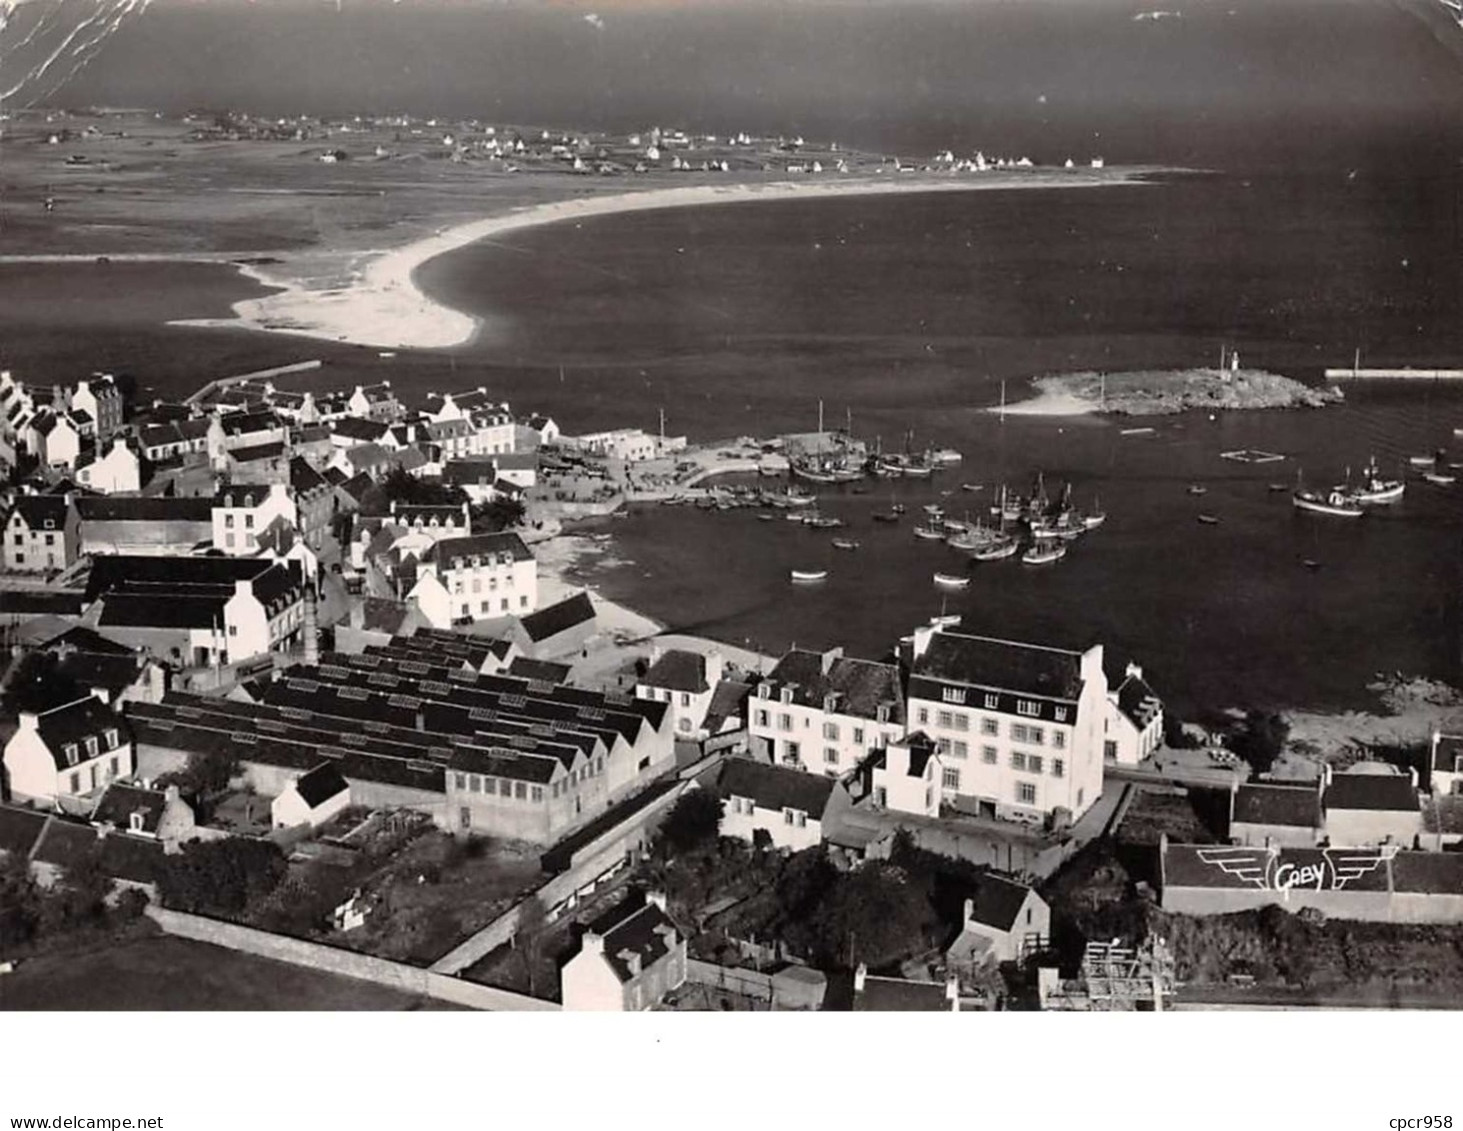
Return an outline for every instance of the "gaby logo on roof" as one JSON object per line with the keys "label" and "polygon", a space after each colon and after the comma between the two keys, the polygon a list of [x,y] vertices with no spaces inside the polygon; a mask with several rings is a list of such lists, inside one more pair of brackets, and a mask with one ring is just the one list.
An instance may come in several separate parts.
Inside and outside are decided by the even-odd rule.
{"label": "gaby logo on roof", "polygon": [[1325,891],[1343,891],[1351,883],[1375,871],[1395,855],[1397,846],[1385,846],[1378,848],[1289,849],[1237,847],[1201,848],[1196,851],[1199,859],[1232,877],[1242,886],[1285,894],[1292,890]]}

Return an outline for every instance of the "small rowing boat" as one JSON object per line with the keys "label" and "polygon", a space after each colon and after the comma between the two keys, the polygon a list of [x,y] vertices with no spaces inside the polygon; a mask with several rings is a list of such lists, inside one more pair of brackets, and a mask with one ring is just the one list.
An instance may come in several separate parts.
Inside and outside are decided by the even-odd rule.
{"label": "small rowing boat", "polygon": [[832,544],[836,549],[850,551],[859,549],[860,544],[857,540],[845,539],[833,539]]}
{"label": "small rowing boat", "polygon": [[826,580],[828,576],[828,570],[791,570],[791,580],[795,583],[814,583]]}
{"label": "small rowing boat", "polygon": [[945,588],[966,588],[970,583],[969,577],[942,573],[935,573],[934,578],[935,585]]}
{"label": "small rowing boat", "polygon": [[1198,515],[1197,519],[1199,523],[1207,525],[1215,525],[1219,524],[1220,520],[1218,516],[1211,514],[1204,513]]}

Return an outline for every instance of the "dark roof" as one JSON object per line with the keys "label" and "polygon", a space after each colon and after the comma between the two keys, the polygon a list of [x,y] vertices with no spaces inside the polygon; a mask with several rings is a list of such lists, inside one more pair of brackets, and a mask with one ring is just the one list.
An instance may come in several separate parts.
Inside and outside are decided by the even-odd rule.
{"label": "dark roof", "polygon": [[[37,731],[51,753],[58,770],[65,770],[68,765],[63,746],[72,743],[80,743],[87,737],[101,737],[106,729],[116,729],[121,742],[131,741],[126,723],[119,715],[94,696],[88,696],[37,715]],[[99,754],[108,751],[103,742],[99,747]],[[87,756],[83,750],[79,755],[79,760],[84,760]]]}
{"label": "dark roof", "polygon": [[[492,554],[509,554],[516,561],[532,560],[533,556],[519,535],[511,532],[500,532],[439,540],[427,551],[426,558],[444,565],[458,559],[465,559]],[[460,518],[461,508],[453,508]],[[424,508],[405,508],[414,511]],[[397,517],[401,517],[400,509]]]}
{"label": "dark roof", "polygon": [[385,598],[365,597],[362,603],[362,621],[361,628],[366,631],[389,633],[394,634],[399,630],[410,611],[410,604]]}
{"label": "dark roof", "polygon": [[1387,892],[1390,873],[1387,862],[1392,849],[1360,848],[1277,848],[1234,846],[1167,845],[1161,859],[1164,886],[1265,891],[1280,896],[1274,885],[1280,868],[1321,877],[1321,883],[1345,892]]}
{"label": "dark roof", "polygon": [[718,683],[706,713],[707,725],[713,730],[718,729],[721,722],[729,718],[742,716],[744,705],[752,690],[751,683],[724,679]]}
{"label": "dark roof", "polygon": [[160,871],[165,866],[164,847],[159,841],[131,836],[119,832],[103,836],[90,826],[54,818],[47,827],[33,855],[33,859],[65,869],[79,865],[95,852],[102,871],[112,877],[140,883],[155,882]]}
{"label": "dark roof", "polygon": [[854,993],[853,1011],[892,1011],[896,1012],[925,1011],[950,1012],[952,1007],[944,984],[873,976],[867,976],[862,990]]}
{"label": "dark roof", "polygon": [[284,422],[271,411],[252,413],[224,413],[220,420],[225,435],[241,435],[260,431],[285,428]]}
{"label": "dark roof", "polygon": [[668,649],[650,668],[641,682],[651,687],[691,693],[702,693],[709,690],[706,674],[706,658],[699,653],[678,649]]}
{"label": "dark roof", "polygon": [[325,469],[322,476],[333,486],[340,486],[346,483],[348,478],[345,472],[338,468],[332,466]]}
{"label": "dark roof", "polygon": [[307,493],[327,486],[327,480],[304,459],[300,457],[291,458],[289,468],[291,485],[296,492]]}
{"label": "dark roof", "polygon": [[735,757],[724,764],[718,782],[718,789],[725,796],[738,796],[751,799],[758,808],[774,810],[793,809],[803,811],[814,819],[820,819],[836,785],[833,779],[792,769],[762,764]]}
{"label": "dark roof", "polygon": [[480,459],[462,459],[449,461],[443,468],[442,477],[445,482],[450,484],[477,483],[493,484],[497,478],[497,463],[489,457]]}
{"label": "dark roof", "polygon": [[986,872],[977,880],[975,890],[972,894],[972,918],[977,922],[1003,932],[1009,932],[1015,925],[1020,911],[1032,889],[1026,886]]}
{"label": "dark roof", "polygon": [[344,437],[360,441],[362,444],[373,443],[388,433],[391,429],[386,423],[355,417],[345,417],[332,422],[333,432]]}
{"label": "dark roof", "polygon": [[275,459],[283,455],[286,450],[286,445],[282,442],[272,442],[255,445],[243,446],[229,449],[227,453],[229,459],[237,463],[244,463]]}
{"label": "dark roof", "polygon": [[1325,807],[1328,811],[1343,810],[1392,811],[1420,812],[1418,793],[1409,776],[1402,775],[1344,774],[1334,775],[1325,792]]}
{"label": "dark roof", "polygon": [[161,591],[186,594],[189,588],[208,587],[226,591],[232,596],[235,581],[256,579],[279,566],[271,560],[220,556],[97,555],[93,559],[88,582],[88,595],[92,597],[119,592],[135,593]]}
{"label": "dark roof", "polygon": [[572,668],[567,665],[521,657],[516,657],[507,669],[507,675],[556,684],[567,683]]}
{"label": "dark roof", "polygon": [[47,651],[71,650],[100,655],[134,655],[134,650],[126,644],[113,640],[82,625],[73,625],[43,643]]}
{"label": "dark roof", "polygon": [[1162,712],[1162,702],[1141,676],[1128,675],[1118,689],[1118,705],[1121,712],[1132,721],[1139,730],[1146,728],[1153,719]]}
{"label": "dark roof", "polygon": [[17,614],[31,614],[80,615],[87,602],[85,594],[80,591],[69,590],[63,591],[0,590],[0,613]]}
{"label": "dark roof", "polygon": [[150,790],[126,784],[114,782],[107,787],[92,814],[91,821],[96,824],[110,823],[118,829],[130,830],[132,814],[141,813],[143,817],[141,831],[155,833],[160,825],[167,799],[166,794],[159,790]]}
{"label": "dark roof", "polygon": [[360,472],[337,485],[339,489],[358,503],[362,500],[365,496],[375,485],[374,480],[364,472]]}
{"label": "dark roof", "polygon": [[1450,852],[1442,853],[1402,851],[1396,854],[1391,862],[1394,891],[1455,895],[1463,892],[1463,853]]}
{"label": "dark roof", "polygon": [[889,722],[896,724],[903,723],[903,701],[899,671],[897,665],[844,656],[834,657],[824,671],[825,659],[822,653],[796,649],[785,654],[767,678],[773,685],[771,696],[779,699],[783,689],[791,685],[793,702],[821,708],[830,694],[836,697],[834,709],[837,713],[867,719],[876,719],[880,704],[889,705]]}
{"label": "dark roof", "polygon": [[1316,829],[1322,827],[1323,821],[1319,789],[1314,786],[1301,786],[1266,784],[1247,784],[1239,787],[1234,798],[1232,823]]}
{"label": "dark roof", "polygon": [[83,496],[77,500],[77,509],[82,520],[88,522],[108,521],[147,522],[193,522],[211,525],[214,502],[213,497],[134,496]]}
{"label": "dark roof", "polygon": [[932,634],[925,651],[914,663],[914,673],[932,678],[1070,701],[1078,700],[1082,690],[1081,655],[1075,652],[942,630]]}
{"label": "dark roof", "polygon": [[575,853],[657,801],[667,793],[680,787],[680,782],[662,780],[654,783],[638,793],[601,813],[588,823],[558,842],[541,856],[540,863],[545,872],[557,874],[569,869]]}
{"label": "dark roof", "polygon": [[539,643],[587,622],[593,622],[596,615],[593,605],[587,593],[582,592],[564,600],[523,617],[520,622],[530,639],[535,643]]}
{"label": "dark roof", "polygon": [[223,627],[223,609],[229,595],[179,595],[124,593],[115,593],[104,596],[98,623],[105,627],[121,627],[173,629]]}
{"label": "dark roof", "polygon": [[625,910],[633,898],[599,919],[589,928],[603,938],[605,958],[620,981],[626,984],[635,977],[629,966],[629,956],[639,956],[641,973],[671,953],[679,937],[676,927],[659,907],[648,902],[632,910]]}
{"label": "dark roof", "polygon": [[28,856],[34,847],[47,820],[47,815],[33,810],[0,805],[0,852],[21,856]]}
{"label": "dark roof", "polygon": [[295,783],[296,791],[309,808],[314,809],[343,792],[348,791],[349,785],[337,769],[333,762],[324,762],[300,777]]}
{"label": "dark roof", "polygon": [[51,522],[51,529],[59,531],[64,529],[69,506],[68,500],[63,496],[47,495],[22,495],[17,497],[12,513],[19,513],[31,530],[43,530],[47,521]]}

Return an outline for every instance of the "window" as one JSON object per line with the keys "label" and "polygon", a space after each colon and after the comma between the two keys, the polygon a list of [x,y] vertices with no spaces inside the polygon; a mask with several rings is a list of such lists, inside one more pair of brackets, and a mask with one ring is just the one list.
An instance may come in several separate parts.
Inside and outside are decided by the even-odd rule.
{"label": "window", "polygon": [[254,517],[251,513],[244,516],[244,529],[249,530],[254,530]]}
{"label": "window", "polygon": [[88,758],[95,758],[99,752],[99,744],[97,736],[89,736],[84,740]]}
{"label": "window", "polygon": [[782,730],[787,731],[792,729],[792,723],[790,714],[786,713],[781,713],[778,717],[778,727]]}
{"label": "window", "polygon": [[115,756],[110,759],[109,768],[109,777],[114,779],[119,775],[119,759]]}
{"label": "window", "polygon": [[1054,758],[1052,762],[1052,775],[1057,778],[1064,778],[1064,759]]}
{"label": "window", "polygon": [[876,721],[880,723],[885,723],[889,721],[890,711],[890,706],[886,703],[880,703],[876,709]]}
{"label": "window", "polygon": [[484,600],[480,602],[480,612],[484,614],[489,613],[491,608],[489,600]]}
{"label": "window", "polygon": [[917,712],[918,722],[921,725],[928,725],[929,721],[929,713],[927,709],[923,707],[920,707]]}
{"label": "window", "polygon": [[461,791],[465,791],[467,787],[466,784],[466,774],[458,773],[454,775],[454,782],[456,790]]}
{"label": "window", "polygon": [[950,750],[950,740],[942,737],[936,740],[936,746],[937,750],[940,755],[947,755]]}
{"label": "window", "polygon": [[1040,705],[1033,701],[1017,699],[1017,714],[1030,717],[1038,717],[1040,713]]}
{"label": "window", "polygon": [[826,764],[835,765],[839,764],[839,754],[836,748],[832,747],[826,747],[824,751],[824,760]]}
{"label": "window", "polygon": [[80,794],[80,778],[79,773],[73,772],[69,778],[70,792],[73,794]]}
{"label": "window", "polygon": [[54,534],[49,533],[45,535],[45,546],[51,547],[55,545],[55,541]]}
{"label": "window", "polygon": [[1065,732],[1058,730],[1054,730],[1052,736],[1052,744],[1054,748],[1060,750],[1065,749],[1066,745],[1066,736]]}
{"label": "window", "polygon": [[524,596],[520,596],[520,608],[526,608],[529,602],[528,598],[525,594]]}
{"label": "window", "polygon": [[793,741],[787,741],[785,744],[785,760],[792,762],[796,762],[800,760],[800,744]]}
{"label": "window", "polygon": [[947,710],[941,710],[936,713],[936,725],[942,728],[950,728],[953,724],[953,717],[951,712]]}
{"label": "window", "polygon": [[783,809],[784,824],[791,826],[794,822],[794,812],[790,809]]}
{"label": "window", "polygon": [[1026,767],[1026,757],[1024,753],[1019,751],[1013,751],[1010,760],[1010,764],[1012,769],[1020,771],[1025,771]]}
{"label": "window", "polygon": [[1032,805],[1036,804],[1036,787],[1033,783],[1027,782],[1019,782],[1017,785],[1017,801],[1023,804]]}
{"label": "window", "polygon": [[1115,740],[1108,740],[1104,742],[1104,757],[1108,759],[1115,759],[1117,755],[1117,744]]}
{"label": "window", "polygon": [[855,745],[864,745],[864,729],[861,727],[853,727],[852,740]]}
{"label": "window", "polygon": [[497,785],[498,785],[497,779],[486,776],[483,780],[483,793],[490,795],[496,795],[498,791]]}
{"label": "window", "polygon": [[692,719],[685,717],[678,720],[678,729],[684,732],[690,732],[692,729]]}
{"label": "window", "polygon": [[1042,756],[1032,755],[1028,757],[1028,771],[1034,773],[1039,774],[1043,772],[1044,765]]}
{"label": "window", "polygon": [[997,763],[998,759],[998,752],[996,747],[987,745],[982,747],[981,752],[982,761],[984,764],[993,765]]}
{"label": "window", "polygon": [[1028,727],[1029,741],[1038,745],[1044,744],[1045,734],[1044,729],[1039,727]]}
{"label": "window", "polygon": [[233,529],[235,525],[235,515],[231,513],[225,515],[225,529]]}
{"label": "window", "polygon": [[886,807],[887,801],[887,792],[885,787],[880,786],[874,788],[874,803],[876,807],[882,808]]}
{"label": "window", "polygon": [[1010,729],[1010,735],[1013,741],[1023,742],[1028,741],[1028,727],[1024,724],[1016,723],[1012,723]]}
{"label": "window", "polygon": [[690,693],[682,692],[680,698],[680,705],[683,707],[689,707],[691,704],[691,698]]}
{"label": "window", "polygon": [[471,774],[468,778],[469,791],[474,792],[481,792],[481,779],[479,775]]}
{"label": "window", "polygon": [[799,828],[806,828],[807,814],[803,811],[788,808],[783,810],[785,824]]}
{"label": "window", "polygon": [[951,767],[943,769],[942,776],[942,789],[958,790],[960,786],[960,774],[958,768]]}
{"label": "window", "polygon": [[835,723],[829,722],[825,722],[823,726],[823,736],[825,740],[832,741],[837,741],[839,738],[839,726]]}
{"label": "window", "polygon": [[969,716],[962,712],[955,712],[953,720],[955,730],[964,732],[969,730]]}
{"label": "window", "polygon": [[1057,722],[1066,722],[1068,715],[1068,708],[1060,706],[1054,708],[1054,717]]}
{"label": "window", "polygon": [[527,795],[527,791],[526,782],[518,781],[514,783],[514,798],[517,800],[524,800]]}
{"label": "window", "polygon": [[983,701],[985,709],[994,710],[999,710],[999,695],[992,693],[988,693],[984,695]]}
{"label": "window", "polygon": [[235,548],[235,535],[229,532],[226,536],[226,548]]}
{"label": "window", "polygon": [[74,743],[68,743],[63,746],[63,752],[68,766],[73,766],[77,763],[78,757],[78,746]]}
{"label": "window", "polygon": [[535,802],[541,802],[543,799],[543,790],[541,786],[536,785],[531,788],[531,800]]}
{"label": "window", "polygon": [[968,744],[964,741],[957,741],[951,743],[951,753],[956,759],[965,760],[968,756]]}
{"label": "window", "polygon": [[238,634],[238,625],[229,625],[227,629],[227,635],[230,637],[236,637]]}
{"label": "window", "polygon": [[757,726],[764,727],[769,726],[769,712],[764,709],[758,709],[755,714],[755,721]]}

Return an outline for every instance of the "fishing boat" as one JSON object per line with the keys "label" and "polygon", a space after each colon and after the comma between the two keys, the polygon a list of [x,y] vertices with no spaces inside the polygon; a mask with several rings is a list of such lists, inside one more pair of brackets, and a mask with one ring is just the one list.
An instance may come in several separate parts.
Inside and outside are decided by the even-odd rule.
{"label": "fishing boat", "polygon": [[971,529],[971,523],[967,520],[944,518],[941,524],[944,531],[948,534],[956,535],[965,533]]}
{"label": "fishing boat", "polygon": [[795,583],[814,583],[826,580],[829,572],[825,570],[791,570],[791,580]]}
{"label": "fishing boat", "polygon": [[1269,493],[1278,493],[1285,492],[1291,489],[1288,483],[1270,483],[1266,486]]}
{"label": "fishing boat", "polygon": [[840,528],[846,525],[843,519],[816,515],[805,520],[807,526],[817,529],[829,529]]}
{"label": "fishing boat", "polygon": [[1101,509],[1099,500],[1095,495],[1094,500],[1094,510],[1083,517],[1083,522],[1087,530],[1097,529],[1107,521],[1107,514]]}
{"label": "fishing boat", "polygon": [[915,537],[924,540],[943,541],[946,536],[942,528],[938,524],[931,523],[926,525],[915,526],[914,531]]}
{"label": "fishing boat", "polygon": [[934,573],[934,583],[944,588],[966,588],[970,583],[969,577],[944,573]]}
{"label": "fishing boat", "polygon": [[1199,523],[1207,525],[1218,525],[1221,519],[1215,515],[1206,513],[1201,513],[1196,517]]}
{"label": "fishing boat", "polygon": [[1360,517],[1365,514],[1364,508],[1343,491],[1334,489],[1326,493],[1301,488],[1295,491],[1292,496],[1293,504],[1296,508],[1307,512],[1347,518]]}
{"label": "fishing boat", "polygon": [[1410,456],[1408,461],[1411,466],[1418,468],[1425,468],[1434,466],[1437,462],[1438,456]]}
{"label": "fishing boat", "polygon": [[1187,493],[1192,496],[1202,496],[1207,494],[1207,487],[1199,484],[1190,484],[1187,488]]}
{"label": "fishing boat", "polygon": [[1067,554],[1067,544],[1061,541],[1037,540],[1022,555],[1021,562],[1031,565],[1049,564],[1058,561]]}
{"label": "fishing boat", "polygon": [[832,540],[832,545],[837,549],[847,551],[851,551],[859,549],[860,543],[856,540],[836,538]]}
{"label": "fishing boat", "polygon": [[1321,563],[1314,559],[1306,558],[1302,563],[1304,567],[1311,570],[1315,570],[1320,568]]}
{"label": "fishing boat", "polygon": [[784,516],[786,521],[801,524],[806,523],[806,518],[804,515],[797,513],[790,513]]}
{"label": "fishing boat", "polygon": [[764,512],[758,514],[757,517],[758,521],[767,522],[775,521],[776,516],[773,514]]}
{"label": "fishing boat", "polygon": [[1363,474],[1363,480],[1359,487],[1347,489],[1352,499],[1361,504],[1385,504],[1397,501],[1403,497],[1406,485],[1402,479],[1386,479],[1382,477],[1373,458],[1369,462]]}
{"label": "fishing boat", "polygon": [[924,504],[922,510],[932,518],[938,518],[942,516],[944,512],[943,507],[936,503]]}
{"label": "fishing boat", "polygon": [[1154,427],[1134,427],[1130,428],[1125,428],[1120,430],[1120,435],[1129,436],[1152,435],[1155,431]]}
{"label": "fishing boat", "polygon": [[962,483],[961,488],[963,491],[973,493],[983,490],[983,485],[974,483]]}
{"label": "fishing boat", "polygon": [[1020,548],[1019,540],[1009,535],[1003,535],[997,540],[971,554],[971,559],[975,561],[987,561],[1006,560],[1016,555]]}
{"label": "fishing boat", "polygon": [[959,465],[963,460],[963,454],[956,449],[943,448],[934,450],[928,454],[928,459],[934,466],[941,467]]}
{"label": "fishing boat", "polygon": [[1426,481],[1432,484],[1440,486],[1445,486],[1454,484],[1457,480],[1456,475],[1434,470],[1423,472],[1421,477]]}

